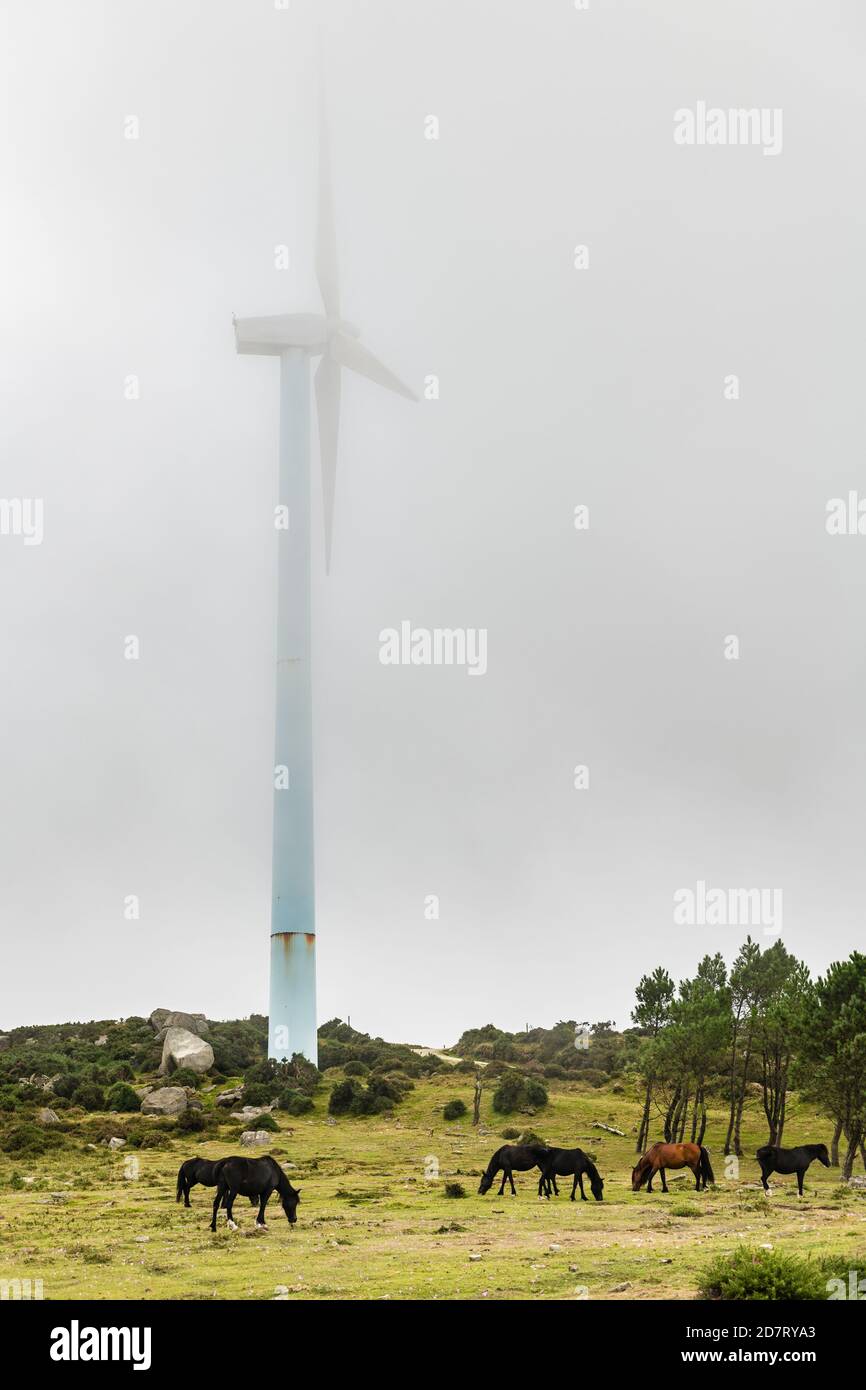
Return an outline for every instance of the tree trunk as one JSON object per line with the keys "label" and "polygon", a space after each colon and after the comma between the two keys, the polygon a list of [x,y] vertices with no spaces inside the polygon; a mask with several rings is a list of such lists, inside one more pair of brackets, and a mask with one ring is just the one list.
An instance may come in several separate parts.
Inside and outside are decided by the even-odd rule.
{"label": "tree trunk", "polygon": [[473,1126],[477,1126],[480,1121],[480,1108],[482,1092],[482,1076],[480,1070],[476,1070],[475,1080],[473,1118],[472,1122]]}
{"label": "tree trunk", "polygon": [[750,1027],[747,1037],[746,1047],[743,1065],[741,1083],[737,1103],[737,1108],[733,1140],[733,1151],[738,1156],[743,1156],[741,1137],[741,1129],[747,1082],[752,1050],[752,1031]]}
{"label": "tree trunk", "polygon": [[728,1126],[723,1151],[726,1155],[731,1152],[731,1147],[736,1118],[737,1098],[736,1068],[737,1052],[737,1046],[739,1034],[739,1019],[737,1016],[733,1021],[731,1048],[730,1091],[730,1105]]}
{"label": "tree trunk", "polygon": [[852,1129],[850,1136],[848,1147],[842,1172],[842,1180],[847,1183],[852,1176],[854,1161],[861,1142],[862,1137],[860,1131],[856,1129]]}
{"label": "tree trunk", "polygon": [[702,1110],[702,1114],[700,1130],[696,1142],[702,1148],[707,1124],[707,1110],[705,1104]]}
{"label": "tree trunk", "polygon": [[645,1099],[636,1148],[637,1153],[642,1153],[647,1145],[649,1130],[653,1080],[650,1076],[647,1081]]}
{"label": "tree trunk", "polygon": [[831,1145],[831,1164],[835,1167],[839,1167],[839,1145],[843,1130],[843,1121],[837,1120]]}
{"label": "tree trunk", "polygon": [[666,1142],[671,1142],[674,1134],[674,1123],[678,1108],[681,1091],[679,1084],[674,1092],[666,1113],[663,1128],[664,1138]]}

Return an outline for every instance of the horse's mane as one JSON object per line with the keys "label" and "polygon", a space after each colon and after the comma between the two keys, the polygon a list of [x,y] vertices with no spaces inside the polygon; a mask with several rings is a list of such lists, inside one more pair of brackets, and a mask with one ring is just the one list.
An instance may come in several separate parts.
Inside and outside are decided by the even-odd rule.
{"label": "horse's mane", "polygon": [[595,1179],[600,1179],[600,1175],[597,1168],[589,1156],[584,1153],[584,1157],[586,1164],[586,1169],[591,1181]]}

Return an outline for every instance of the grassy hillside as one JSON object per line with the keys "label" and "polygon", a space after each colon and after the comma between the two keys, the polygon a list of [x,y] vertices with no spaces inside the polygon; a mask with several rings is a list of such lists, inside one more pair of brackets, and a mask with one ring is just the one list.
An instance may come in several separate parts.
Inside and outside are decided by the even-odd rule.
{"label": "grassy hillside", "polygon": [[[445,1069],[419,1079],[392,1113],[352,1119],[327,1115],[328,1095],[343,1071],[330,1070],[308,1113],[295,1117],[278,1110],[269,1149],[286,1167],[302,1195],[298,1225],[291,1231],[278,1205],[271,1204],[268,1233],[255,1233],[252,1208],[243,1200],[234,1207],[241,1230],[229,1232],[221,1212],[217,1235],[208,1231],[212,1191],[194,1188],[191,1211],[174,1202],[176,1174],[181,1160],[197,1153],[213,1158],[239,1151],[240,1125],[222,1113],[222,1127],[184,1135],[175,1122],[72,1108],[61,1110],[62,1129],[45,1130],[45,1151],[0,1152],[0,1279],[42,1279],[45,1298],[274,1298],[280,1288],[291,1298],[688,1298],[696,1296],[699,1272],[713,1255],[745,1243],[813,1256],[835,1255],[866,1274],[866,1192],[839,1187],[839,1171],[814,1165],[807,1174],[805,1200],[797,1199],[794,1178],[778,1178],[770,1199],[754,1188],[759,1176],[753,1157],[743,1161],[740,1176],[725,1176],[722,1112],[712,1112],[708,1136],[718,1187],[697,1195],[691,1180],[671,1175],[671,1195],[631,1193],[629,1180],[639,1107],[622,1084],[596,1088],[577,1080],[548,1079],[550,1104],[530,1118],[497,1116],[490,1107],[492,1081],[484,1092],[481,1128],[471,1126],[472,1077]],[[604,1203],[570,1203],[566,1178],[558,1200],[537,1200],[537,1172],[515,1176],[519,1197],[477,1196],[478,1177],[507,1127],[528,1123],[549,1143],[582,1147],[595,1156],[606,1183]],[[790,1097],[788,1141],[830,1140],[827,1123]],[[746,1117],[745,1138],[749,1153],[767,1138],[762,1118],[754,1110]],[[455,1123],[442,1120],[442,1106],[457,1096],[471,1112]],[[99,1141],[112,1135],[130,1136],[126,1147],[112,1152]],[[626,1131],[624,1139],[593,1129],[596,1120]],[[462,1183],[465,1199],[445,1197],[445,1184]],[[200,1093],[207,1123],[217,1092]],[[6,1135],[20,1117],[3,1115]]]}

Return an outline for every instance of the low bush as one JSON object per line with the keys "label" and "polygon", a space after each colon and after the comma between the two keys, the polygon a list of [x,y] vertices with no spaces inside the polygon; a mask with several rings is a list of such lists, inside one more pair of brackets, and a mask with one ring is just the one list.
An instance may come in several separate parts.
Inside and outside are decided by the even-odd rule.
{"label": "low bush", "polygon": [[741,1245],[732,1254],[715,1257],[699,1277],[699,1290],[704,1298],[725,1300],[796,1301],[827,1299],[827,1275],[821,1265],[811,1260],[777,1251]]}
{"label": "low bush", "polygon": [[502,1076],[493,1095],[492,1103],[494,1111],[504,1114],[522,1110],[543,1108],[548,1102],[548,1093],[542,1082],[535,1077],[527,1076],[514,1070],[507,1070]]}
{"label": "low bush", "polygon": [[313,1109],[313,1100],[299,1091],[288,1088],[281,1092],[278,1098],[278,1108],[290,1114],[297,1116],[305,1114]]}
{"label": "low bush", "polygon": [[135,1090],[124,1081],[119,1081],[110,1087],[105,1098],[105,1108],[112,1112],[131,1113],[140,1111],[141,1099]]}
{"label": "low bush", "polygon": [[461,1099],[456,1098],[447,1102],[443,1109],[443,1118],[447,1121],[459,1119],[467,1113],[467,1108],[465,1104]]}
{"label": "low bush", "polygon": [[78,1106],[88,1111],[100,1111],[106,1109],[104,1090],[93,1082],[86,1082],[77,1086],[71,1096],[74,1105]]}

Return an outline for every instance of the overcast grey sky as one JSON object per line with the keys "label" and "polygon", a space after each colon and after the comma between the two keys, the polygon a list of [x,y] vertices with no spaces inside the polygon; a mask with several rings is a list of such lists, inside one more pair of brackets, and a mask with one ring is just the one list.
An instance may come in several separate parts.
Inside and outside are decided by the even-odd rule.
{"label": "overcast grey sky", "polygon": [[[863,943],[866,536],[828,536],[826,501],[865,487],[862,374],[866,19],[854,0],[589,0],[372,0],[155,0],[3,0],[0,45],[3,312],[0,318],[0,497],[44,500],[43,544],[0,534],[0,1027],[181,1008],[223,1018],[267,1009],[278,409],[276,361],[235,355],[231,317],[320,308],[313,272],[316,149],[314,12],[324,30],[343,308],[376,353],[418,390],[435,373],[441,396],[413,405],[346,374],[331,576],[324,578],[319,491],[313,495],[319,1013],[389,1037],[438,1044],[490,1019],[509,1029],[569,1017],[627,1021],[636,980],[661,962],[679,979],[709,950],[734,955],[745,929],[673,923],[672,894],[690,884],[782,889],[785,943],[816,971]],[[488,629],[488,671],[381,666],[378,632],[401,624]],[[697,106],[782,109],[783,149],[675,145],[674,111]],[[141,920],[125,920],[124,899],[140,896]],[[140,660],[123,659],[128,634],[141,639]],[[275,269],[274,246],[290,247],[290,269]],[[576,764],[589,766],[589,789],[574,789]],[[577,505],[589,507],[589,530],[574,530]],[[588,246],[589,268],[575,269],[575,245]],[[425,897],[436,894],[441,917],[425,919]]]}

